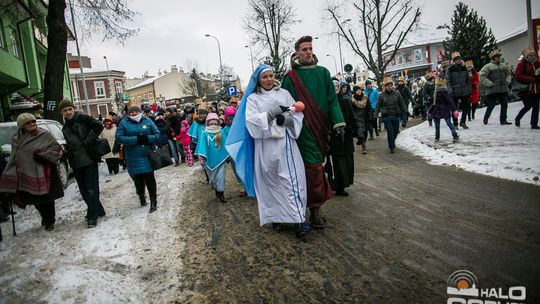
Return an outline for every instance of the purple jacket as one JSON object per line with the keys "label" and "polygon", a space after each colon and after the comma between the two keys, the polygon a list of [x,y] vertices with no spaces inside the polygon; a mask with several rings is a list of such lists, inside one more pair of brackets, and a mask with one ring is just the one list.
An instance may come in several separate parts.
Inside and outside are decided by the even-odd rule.
{"label": "purple jacket", "polygon": [[428,111],[428,114],[432,116],[433,118],[442,119],[446,118],[451,117],[453,111],[456,111],[457,109],[453,100],[449,95],[445,87],[437,89],[435,101]]}

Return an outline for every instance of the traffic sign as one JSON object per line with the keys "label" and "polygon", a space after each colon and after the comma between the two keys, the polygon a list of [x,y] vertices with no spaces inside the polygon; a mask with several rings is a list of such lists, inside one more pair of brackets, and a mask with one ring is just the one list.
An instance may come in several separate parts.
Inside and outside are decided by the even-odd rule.
{"label": "traffic sign", "polygon": [[227,89],[227,96],[237,96],[237,90],[236,86],[228,86]]}

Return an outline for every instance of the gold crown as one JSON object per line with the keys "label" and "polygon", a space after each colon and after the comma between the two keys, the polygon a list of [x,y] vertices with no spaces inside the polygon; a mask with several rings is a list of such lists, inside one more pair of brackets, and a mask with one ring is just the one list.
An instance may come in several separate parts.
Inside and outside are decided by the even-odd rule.
{"label": "gold crown", "polygon": [[446,84],[446,80],[442,78],[439,78],[435,81],[435,85],[438,86],[444,86]]}
{"label": "gold crown", "polygon": [[386,86],[387,83],[392,83],[393,85],[393,79],[389,76],[388,76],[384,78],[383,82]]}
{"label": "gold crown", "polygon": [[489,52],[489,58],[491,59],[496,56],[498,55],[500,56],[501,54],[498,49],[494,49],[496,50],[491,50],[493,51]]}
{"label": "gold crown", "polygon": [[466,66],[470,66],[473,67],[474,65],[472,60],[469,60],[465,62]]}

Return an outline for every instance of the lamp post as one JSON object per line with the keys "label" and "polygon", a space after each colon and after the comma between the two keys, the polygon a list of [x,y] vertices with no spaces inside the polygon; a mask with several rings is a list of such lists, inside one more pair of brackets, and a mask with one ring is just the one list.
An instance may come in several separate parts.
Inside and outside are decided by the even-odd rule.
{"label": "lamp post", "polygon": [[90,108],[89,103],[87,89],[85,80],[83,67],[80,52],[76,30],[74,14],[73,9],[72,1],[71,0],[69,1],[72,20],[72,24],[75,38],[77,54],[78,58],[79,66],[81,74],[84,97],[86,102],[86,105],[87,115],[91,116]]}
{"label": "lamp post", "polygon": [[[343,67],[342,50],[340,41],[340,37],[341,35],[338,30],[337,32],[338,36],[338,43],[340,59],[340,67],[341,75],[343,78]],[[347,19],[341,24],[345,24],[347,22],[351,21],[351,19]]]}
{"label": "lamp post", "polygon": [[104,59],[106,63],[107,71],[109,71],[109,67],[108,63],[107,56],[103,56]]}
{"label": "lamp post", "polygon": [[219,74],[220,74],[222,88],[224,87],[224,83],[223,74],[222,76],[223,70],[221,54],[220,43],[218,39],[214,36],[209,34],[205,34],[205,37],[211,37],[215,39],[218,45],[218,50],[220,66],[220,70]]}
{"label": "lamp post", "polygon": [[336,60],[336,59],[333,55],[327,54],[325,55],[328,57],[332,57],[332,58],[334,62],[336,73],[337,76],[338,70]]}
{"label": "lamp post", "polygon": [[254,66],[253,59],[253,55],[251,47],[249,45],[245,45],[245,48],[249,48],[250,52],[251,58],[252,72],[254,72]]}

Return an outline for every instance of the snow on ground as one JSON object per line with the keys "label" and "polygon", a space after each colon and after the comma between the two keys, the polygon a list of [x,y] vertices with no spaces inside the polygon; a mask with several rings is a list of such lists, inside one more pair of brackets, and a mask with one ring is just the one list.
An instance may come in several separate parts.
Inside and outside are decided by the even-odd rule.
{"label": "snow on ground", "polygon": [[[521,128],[511,125],[500,126],[499,122],[500,106],[496,106],[486,126],[482,122],[486,107],[476,110],[476,119],[466,123],[471,128],[467,130],[460,128],[458,132],[460,139],[458,143],[453,144],[451,133],[445,122],[441,120],[441,134],[439,143],[434,142],[435,128],[429,127],[427,121],[421,124],[402,131],[397,140],[396,144],[398,148],[402,148],[422,157],[432,164],[439,165],[455,166],[473,172],[533,184],[540,185],[540,130],[532,130],[530,124],[531,110],[521,119]],[[508,121],[513,123],[516,115],[522,107],[522,102],[509,103],[508,110]]]}
{"label": "snow on ground", "polygon": [[[109,176],[104,162],[99,167],[100,175],[101,200],[108,215],[99,219],[97,228],[88,229],[85,222],[86,206],[80,195],[77,184],[73,181],[65,191],[65,197],[56,201],[56,222],[54,231],[48,232],[41,227],[39,214],[33,206],[28,206],[25,210],[17,209],[16,222],[17,236],[13,236],[10,222],[2,224],[4,239],[0,253],[0,303],[146,303],[157,294],[164,296],[171,290],[171,284],[179,284],[183,265],[178,257],[185,244],[179,241],[179,224],[176,219],[182,208],[182,198],[186,190],[183,186],[193,175],[195,168],[186,166],[176,167],[170,166],[155,172],[158,185],[158,210],[149,214],[149,205],[141,208],[133,184],[126,170],[116,175]],[[155,274],[156,269],[162,270]]]}

